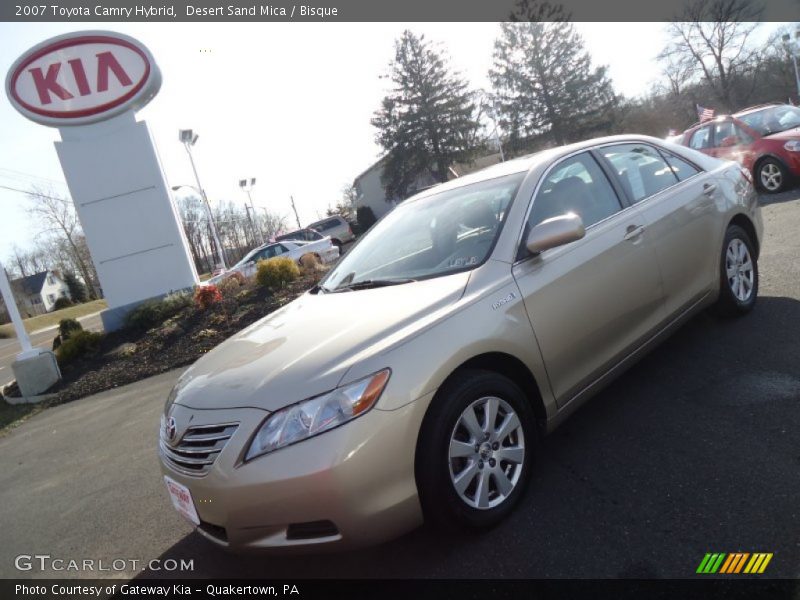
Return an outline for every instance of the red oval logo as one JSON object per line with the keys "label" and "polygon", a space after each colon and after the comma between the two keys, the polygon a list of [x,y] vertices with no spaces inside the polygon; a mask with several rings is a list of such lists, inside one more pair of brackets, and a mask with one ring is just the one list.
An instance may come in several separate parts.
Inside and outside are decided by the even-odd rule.
{"label": "red oval logo", "polygon": [[141,107],[154,96],[160,85],[160,77],[147,48],[126,37],[99,33],[62,36],[36,47],[21,57],[8,74],[7,93],[19,112],[31,119],[48,125],[79,124],[103,120],[130,108]]}

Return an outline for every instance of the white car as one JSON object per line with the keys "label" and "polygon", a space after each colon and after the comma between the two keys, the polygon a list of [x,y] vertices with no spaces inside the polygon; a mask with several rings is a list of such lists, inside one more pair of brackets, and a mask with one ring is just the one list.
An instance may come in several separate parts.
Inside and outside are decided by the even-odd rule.
{"label": "white car", "polygon": [[208,280],[206,284],[217,284],[234,272],[238,272],[247,277],[255,275],[258,261],[280,256],[284,256],[299,262],[302,257],[308,254],[315,255],[322,264],[328,264],[336,261],[339,257],[339,248],[332,243],[330,238],[310,242],[295,240],[269,243],[255,248],[246,255],[237,263],[226,271]]}

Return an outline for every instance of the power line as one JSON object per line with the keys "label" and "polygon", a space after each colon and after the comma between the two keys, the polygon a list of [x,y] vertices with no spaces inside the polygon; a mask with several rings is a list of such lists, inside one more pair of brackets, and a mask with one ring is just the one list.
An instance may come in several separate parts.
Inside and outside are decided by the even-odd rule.
{"label": "power line", "polygon": [[50,184],[55,184],[60,186],[64,186],[65,182],[44,177],[12,169],[4,168],[0,168],[0,172],[10,173],[12,175],[3,175],[6,177],[13,179],[19,179],[26,178],[36,180]]}
{"label": "power line", "polygon": [[29,190],[25,190],[11,187],[0,184],[0,188],[21,193],[30,196],[37,196],[53,200],[62,201],[66,199],[62,197],[54,197],[43,194],[37,192],[33,192]]}

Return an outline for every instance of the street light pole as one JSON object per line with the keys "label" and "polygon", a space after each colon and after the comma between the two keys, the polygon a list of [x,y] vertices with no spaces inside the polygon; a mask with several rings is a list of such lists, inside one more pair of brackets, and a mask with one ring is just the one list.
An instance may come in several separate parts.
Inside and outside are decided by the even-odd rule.
{"label": "street light pole", "polygon": [[782,37],[784,43],[792,59],[795,73],[795,81],[797,90],[798,98],[800,98],[800,71],[798,68],[798,52],[800,52],[800,26],[795,31],[794,40],[792,40],[790,34],[784,34]]}
{"label": "street light pole", "polygon": [[190,130],[179,130],[179,139],[183,144],[188,154],[197,185],[197,188],[205,205],[206,211],[215,245],[217,249],[218,261],[217,268],[227,269],[224,253],[224,250],[220,241],[210,205],[206,194],[201,184],[197,170],[192,155],[191,148],[196,142],[199,136],[195,134]]}
{"label": "street light pole", "polygon": [[[254,241],[257,243],[257,237],[255,223],[250,211],[252,211],[255,216],[255,210],[251,195],[251,191],[256,181],[257,180],[254,178],[239,180],[240,188],[246,192],[249,200],[249,207],[246,202],[245,205],[247,215]],[[259,231],[262,244],[266,243],[265,235],[262,228],[259,226]]]}
{"label": "street light pole", "polygon": [[22,352],[17,357],[18,360],[37,355],[39,351],[34,351],[22,320],[2,262],[0,262],[0,293],[5,303],[6,309],[14,327],[16,335],[21,347]]}

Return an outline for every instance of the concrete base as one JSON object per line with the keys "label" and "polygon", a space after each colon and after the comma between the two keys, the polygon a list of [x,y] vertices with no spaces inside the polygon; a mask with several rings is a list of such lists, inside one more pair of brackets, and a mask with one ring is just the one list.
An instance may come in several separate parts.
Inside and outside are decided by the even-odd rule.
{"label": "concrete base", "polygon": [[33,404],[37,403],[54,398],[58,396],[57,394],[43,394],[45,395],[33,396],[11,397],[5,396],[4,399],[8,404],[16,405],[25,404]]}
{"label": "concrete base", "polygon": [[54,352],[47,350],[42,350],[36,355],[15,361],[12,365],[13,372],[21,393],[25,397],[40,395],[51,387],[61,379],[60,372]]}

